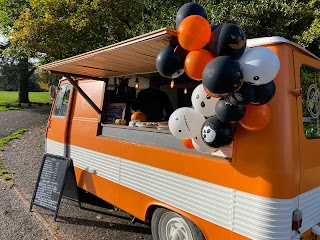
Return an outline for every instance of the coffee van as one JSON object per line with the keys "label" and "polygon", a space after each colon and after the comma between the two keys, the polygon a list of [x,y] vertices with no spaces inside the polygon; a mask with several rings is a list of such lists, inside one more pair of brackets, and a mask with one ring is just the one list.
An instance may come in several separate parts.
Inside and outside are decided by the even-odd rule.
{"label": "coffee van", "polygon": [[[149,128],[115,124],[115,119],[124,119],[128,108],[128,95],[122,95],[135,89],[131,83],[141,79],[146,81],[156,72],[155,59],[159,51],[176,39],[176,32],[169,29],[162,29],[80,55],[44,65],[39,68],[63,75],[49,118],[46,135],[46,153],[69,157],[73,160],[78,186],[149,224],[154,239],[195,239],[199,240],[254,239],[258,240],[277,239],[320,239],[320,90],[320,59],[298,45],[280,37],[270,37],[247,40],[248,47],[264,46],[273,50],[280,59],[280,71],[274,80],[277,90],[273,99],[268,103],[272,116],[266,128],[256,132],[246,130],[240,126],[237,127],[232,145],[212,154],[204,154],[186,148],[167,129]],[[183,106],[181,96],[183,90],[191,91],[199,82],[189,83],[176,81],[174,88],[169,88],[170,80],[163,82],[162,89],[167,91],[175,108]]]}

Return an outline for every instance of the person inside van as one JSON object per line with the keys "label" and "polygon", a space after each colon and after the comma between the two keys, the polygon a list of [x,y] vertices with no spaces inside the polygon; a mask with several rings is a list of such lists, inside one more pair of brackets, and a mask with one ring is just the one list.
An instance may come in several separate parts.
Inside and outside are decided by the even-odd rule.
{"label": "person inside van", "polygon": [[[164,120],[168,120],[171,114],[174,110],[168,96],[164,91],[160,90],[160,83],[161,79],[160,79],[159,75],[151,76],[149,88],[140,91],[137,98],[135,105],[132,109],[139,110],[147,115],[147,121],[152,122],[160,122]],[[164,114],[165,111],[165,116]]]}

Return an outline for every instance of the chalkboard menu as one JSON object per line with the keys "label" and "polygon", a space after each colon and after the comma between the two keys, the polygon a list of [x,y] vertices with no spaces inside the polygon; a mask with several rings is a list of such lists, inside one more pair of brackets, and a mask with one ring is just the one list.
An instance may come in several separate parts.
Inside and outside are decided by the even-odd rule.
{"label": "chalkboard menu", "polygon": [[126,104],[124,103],[111,103],[113,104],[108,104],[106,111],[106,116],[105,121],[108,123],[114,123],[116,119],[124,119],[125,114]]}
{"label": "chalkboard menu", "polygon": [[[45,154],[43,158],[42,164],[39,173],[36,186],[34,192],[30,207],[30,212],[33,204],[37,205],[50,210],[55,211],[55,219],[56,219],[61,199],[63,195],[70,199],[77,200],[80,205],[75,176],[72,160],[69,158],[62,157],[49,154]],[[65,184],[68,190],[64,192],[65,188]]]}

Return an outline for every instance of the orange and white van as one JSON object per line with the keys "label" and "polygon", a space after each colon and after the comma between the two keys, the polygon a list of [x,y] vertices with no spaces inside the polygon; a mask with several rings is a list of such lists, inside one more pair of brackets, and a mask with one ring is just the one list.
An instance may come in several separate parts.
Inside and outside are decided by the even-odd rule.
{"label": "orange and white van", "polygon": [[[66,76],[60,82],[58,91],[48,123],[46,137],[46,153],[69,157],[73,160],[78,186],[129,213],[135,217],[150,224],[154,239],[233,240],[251,239],[260,240],[320,239],[320,59],[296,44],[280,37],[271,37],[247,40],[248,47],[264,46],[273,50],[279,56],[281,67],[275,81],[277,90],[273,99],[268,103],[271,113],[271,121],[265,129],[255,132],[246,130],[239,125],[236,130],[232,146],[212,154],[204,154],[185,148],[168,130],[135,127],[107,122],[108,106],[111,102],[125,103],[120,96],[121,92],[114,91],[119,79],[147,79],[156,72],[155,59],[158,52],[176,38],[175,30],[162,29],[112,45],[73,57],[41,66],[41,70],[46,70]],[[163,86],[168,92],[176,108],[182,105],[176,100],[186,84],[182,82],[176,84],[174,88]]]}

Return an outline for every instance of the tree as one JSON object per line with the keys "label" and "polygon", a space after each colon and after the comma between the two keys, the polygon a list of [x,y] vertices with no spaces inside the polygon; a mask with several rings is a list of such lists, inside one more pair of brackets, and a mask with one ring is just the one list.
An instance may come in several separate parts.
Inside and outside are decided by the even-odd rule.
{"label": "tree", "polygon": [[0,54],[0,90],[8,91],[17,91],[18,89],[18,83],[17,78],[18,80],[17,68],[16,63],[13,58]]}
{"label": "tree", "polygon": [[320,2],[319,0],[260,0],[256,1],[248,0],[237,1],[239,0],[219,1],[207,3],[207,1],[202,0],[201,3],[208,11],[208,16],[212,23],[215,24],[230,22],[237,24],[245,31],[248,38],[275,36],[281,36],[298,43],[305,47],[312,52],[320,56],[320,16],[319,12]]}
{"label": "tree", "polygon": [[[10,10],[12,14],[5,20],[0,21],[2,26],[10,26],[8,33],[11,37],[13,45],[25,52],[28,56],[43,53],[42,61],[46,62],[65,58],[101,47],[163,27],[175,28],[175,16],[179,8],[187,1],[183,0],[169,0],[160,2],[152,0],[32,0],[11,0],[9,5],[5,5],[4,9],[17,5],[19,10]],[[205,0],[199,0],[198,3],[205,7],[208,13],[208,18],[211,23],[215,24],[227,22],[232,22],[242,27],[246,31],[248,38],[279,35],[299,43],[319,55],[319,34],[319,0],[260,0],[256,1],[250,0],[233,0],[225,1],[215,0],[211,1]],[[0,0],[4,4],[6,0]]]}
{"label": "tree", "polygon": [[51,61],[54,59],[61,59],[81,53],[132,37],[130,30],[137,24],[140,11],[139,5],[133,0],[115,0],[111,1],[107,0],[76,1],[60,0],[29,0],[30,5],[26,8],[21,13],[12,26],[12,30],[11,35],[13,43],[18,46],[30,55],[40,52],[45,54],[42,60],[47,61]]}
{"label": "tree", "polygon": [[[3,53],[15,58],[18,62],[17,66],[17,70],[19,78],[19,97],[18,102],[23,103],[29,103],[28,92],[28,81],[31,75],[32,75],[36,68],[29,60],[29,56],[24,50],[21,46],[14,44],[10,41],[6,44],[1,46],[4,50]],[[24,0],[10,1],[0,0],[0,28],[1,32],[7,37],[11,36],[13,32],[13,27],[16,22],[19,18],[21,13],[28,7],[28,3]]]}

